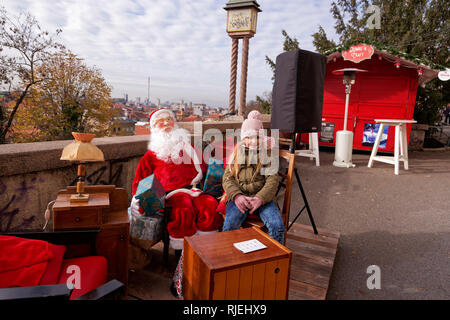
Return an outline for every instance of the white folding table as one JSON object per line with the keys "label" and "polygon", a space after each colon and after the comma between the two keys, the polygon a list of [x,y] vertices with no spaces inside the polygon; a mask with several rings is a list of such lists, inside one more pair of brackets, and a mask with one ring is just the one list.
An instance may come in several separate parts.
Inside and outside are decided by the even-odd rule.
{"label": "white folding table", "polygon": [[[375,119],[375,122],[380,124],[375,143],[369,160],[368,167],[371,168],[374,161],[378,161],[394,165],[394,172],[397,176],[399,173],[399,162],[403,161],[405,170],[408,170],[408,155],[407,136],[406,125],[418,122],[414,120],[384,119]],[[387,125],[395,126],[395,135],[394,152],[394,156],[377,156],[377,154],[384,128]]]}
{"label": "white folding table", "polygon": [[309,145],[308,149],[304,150],[295,150],[295,154],[296,156],[300,156],[309,157],[312,161],[314,158],[316,162],[316,166],[320,166],[319,153],[319,144],[318,133],[316,132],[312,132],[314,133],[309,133]]}
{"label": "white folding table", "polygon": [[[295,150],[295,155],[298,156],[309,157],[311,161],[312,160],[315,159],[316,166],[320,166],[319,151],[319,143],[318,132],[311,132],[313,133],[309,133],[309,145],[308,149],[304,150]],[[322,118],[322,122],[326,119]]]}

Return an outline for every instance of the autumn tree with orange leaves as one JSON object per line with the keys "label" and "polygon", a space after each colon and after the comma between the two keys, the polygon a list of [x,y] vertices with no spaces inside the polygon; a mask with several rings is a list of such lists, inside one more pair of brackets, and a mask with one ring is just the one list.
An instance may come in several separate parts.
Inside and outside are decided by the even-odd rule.
{"label": "autumn tree with orange leaves", "polygon": [[13,130],[13,142],[27,142],[72,139],[71,132],[87,132],[102,136],[107,135],[110,127],[110,120],[116,115],[116,111],[113,107],[111,96],[111,88],[105,81],[99,69],[87,66],[82,59],[69,51],[65,50],[51,55],[38,69],[39,73],[45,75],[45,80],[34,86],[17,115]]}

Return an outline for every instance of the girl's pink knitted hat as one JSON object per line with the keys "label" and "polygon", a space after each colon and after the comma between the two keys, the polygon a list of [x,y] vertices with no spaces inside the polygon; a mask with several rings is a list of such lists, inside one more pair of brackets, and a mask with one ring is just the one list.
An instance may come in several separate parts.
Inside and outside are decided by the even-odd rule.
{"label": "girl's pink knitted hat", "polygon": [[262,120],[262,116],[260,112],[256,110],[254,110],[249,113],[247,118],[243,123],[241,129],[241,139],[242,141],[245,137],[258,136],[259,134],[259,130],[264,128],[263,127]]}

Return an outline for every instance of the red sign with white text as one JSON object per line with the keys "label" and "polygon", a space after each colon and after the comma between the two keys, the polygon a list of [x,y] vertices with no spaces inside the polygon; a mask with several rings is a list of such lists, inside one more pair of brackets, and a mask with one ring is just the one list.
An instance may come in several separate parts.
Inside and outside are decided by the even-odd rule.
{"label": "red sign with white text", "polygon": [[372,46],[364,44],[358,44],[352,46],[347,50],[342,52],[343,59],[351,61],[355,63],[358,63],[362,61],[367,59],[371,59],[372,56],[374,52],[374,48]]}

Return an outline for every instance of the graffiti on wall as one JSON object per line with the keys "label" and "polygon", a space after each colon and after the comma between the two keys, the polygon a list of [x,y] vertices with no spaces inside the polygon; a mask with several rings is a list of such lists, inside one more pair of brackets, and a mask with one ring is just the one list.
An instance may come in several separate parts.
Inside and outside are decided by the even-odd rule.
{"label": "graffiti on wall", "polygon": [[[36,215],[28,215],[26,208],[27,204],[31,203],[30,193],[36,190],[37,183],[43,183],[44,179],[37,177],[30,179],[21,181],[18,186],[12,187],[5,184],[4,180],[0,180],[0,233],[15,232],[33,228],[32,224],[36,221]],[[124,166],[128,159],[122,159],[115,161],[113,160],[97,169],[87,173],[86,182],[91,185],[115,185],[120,187],[120,179]],[[70,185],[75,185],[78,180],[76,176]]]}
{"label": "graffiti on wall", "polygon": [[[119,186],[120,179],[123,169],[123,165],[127,161],[121,160],[115,161],[111,159],[109,166],[105,165],[91,172],[86,175],[85,180],[88,184],[93,185],[114,185]],[[75,185],[78,180],[78,177],[72,181],[70,185]]]}
{"label": "graffiti on wall", "polygon": [[[8,201],[4,204],[0,204],[0,233],[12,232],[22,230],[30,227],[36,217],[35,215],[28,217],[19,216],[20,212],[20,209],[24,209],[27,204],[30,200],[29,196],[31,190],[35,190],[35,186],[37,179],[35,176],[28,184],[24,179],[19,186],[12,190],[8,190],[8,186],[4,184],[4,182],[0,180],[0,198],[6,197],[6,193],[10,192],[12,195]],[[43,178],[39,178],[39,183],[43,182]],[[17,219],[21,220],[17,223]],[[14,222],[15,226],[12,227]]]}

